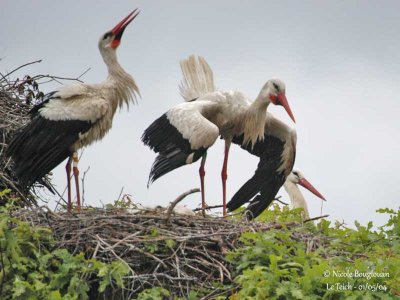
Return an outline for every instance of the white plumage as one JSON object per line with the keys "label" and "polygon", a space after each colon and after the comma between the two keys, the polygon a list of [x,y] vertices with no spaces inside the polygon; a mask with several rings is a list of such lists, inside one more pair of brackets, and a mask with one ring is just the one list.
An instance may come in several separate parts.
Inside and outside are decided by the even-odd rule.
{"label": "white plumage", "polygon": [[14,157],[16,173],[21,185],[28,188],[68,157],[67,169],[68,183],[68,210],[71,209],[70,173],[72,160],[74,161],[73,171],[75,179],[78,205],[78,211],[80,207],[79,182],[79,172],[77,166],[77,150],[102,138],[112,128],[112,121],[117,108],[125,104],[134,103],[139,90],[134,80],[119,64],[117,60],[116,51],[119,45],[124,31],[128,24],[139,14],[136,9],[120,22],[111,30],[101,36],[98,44],[101,55],[108,69],[108,78],[102,82],[95,84],[76,84],[65,86],[54,92],[47,94],[43,102],[32,109],[31,114],[31,121],[15,134],[9,146],[8,154]]}
{"label": "white plumage", "polygon": [[205,94],[210,93],[215,91],[215,87],[214,82],[213,73],[211,68],[207,62],[203,57],[191,55],[189,58],[180,62],[183,78],[179,87],[180,92],[182,97],[187,101],[191,101]]}
{"label": "white plumage", "polygon": [[[48,120],[57,121],[64,121],[79,120],[94,123],[105,115],[111,109],[109,101],[101,97],[88,97],[85,93],[75,94],[68,93],[68,96],[62,96],[59,90],[52,97],[54,98],[41,108],[39,110],[40,115]],[[66,86],[60,90],[69,90],[69,86]],[[78,100],[73,101],[73,98],[77,98]]]}
{"label": "white plumage", "polygon": [[219,134],[219,128],[213,123],[203,116],[204,112],[209,108],[212,109],[215,104],[211,101],[193,101],[195,102],[182,103],[171,109],[166,114],[167,118],[171,124],[173,126],[177,129],[184,139],[188,140],[193,150],[196,150],[202,147],[207,148],[213,145]]}
{"label": "white plumage", "polygon": [[250,146],[252,148],[259,142],[264,141],[267,116],[267,108],[270,103],[283,106],[294,121],[294,118],[287,101],[285,94],[285,85],[281,80],[275,79],[267,81],[262,88],[257,98],[253,102],[242,93],[235,91],[215,91],[212,70],[203,58],[190,57],[187,61],[180,62],[184,78],[180,87],[181,94],[187,102],[181,103],[172,108],[148,127],[142,137],[143,142],[159,154],[154,163],[150,175],[149,182],[153,181],[176,168],[195,161],[202,157],[202,166],[204,166],[206,150],[214,144],[219,135],[225,139],[225,154],[223,168],[221,174],[223,182],[223,191],[224,213],[225,215],[226,197],[227,160],[230,145],[233,139],[240,140],[240,144],[244,147]]}
{"label": "white plumage", "polygon": [[303,219],[310,219],[307,203],[298,186],[300,185],[307,189],[321,199],[324,200],[326,199],[307,181],[302,173],[297,169],[293,169],[289,176],[287,178],[284,184],[284,187],[290,198],[292,208],[302,208],[303,210],[302,215]]}

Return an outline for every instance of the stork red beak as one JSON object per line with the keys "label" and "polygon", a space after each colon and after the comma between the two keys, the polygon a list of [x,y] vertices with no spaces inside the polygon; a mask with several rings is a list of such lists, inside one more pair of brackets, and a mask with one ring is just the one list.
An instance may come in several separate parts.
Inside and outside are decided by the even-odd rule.
{"label": "stork red beak", "polygon": [[305,188],[321,199],[325,201],[326,201],[325,197],[314,188],[313,185],[304,178],[301,179],[300,178],[298,183]]}
{"label": "stork red beak", "polygon": [[111,31],[114,36],[115,36],[113,42],[112,40],[111,46],[112,48],[116,48],[119,46],[123,33],[125,29],[139,13],[138,9],[136,9],[133,11],[126,17],[115,26]]}
{"label": "stork red beak", "polygon": [[279,104],[283,106],[294,123],[296,123],[294,116],[290,108],[289,104],[285,95],[282,91],[280,94],[279,92],[277,96],[278,100],[278,103],[276,104]]}

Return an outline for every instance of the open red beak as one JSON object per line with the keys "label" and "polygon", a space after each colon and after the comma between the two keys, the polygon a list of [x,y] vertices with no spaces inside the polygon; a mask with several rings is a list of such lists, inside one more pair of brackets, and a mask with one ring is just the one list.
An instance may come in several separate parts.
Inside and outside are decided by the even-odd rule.
{"label": "open red beak", "polygon": [[325,201],[326,201],[325,197],[314,188],[313,185],[304,178],[303,178],[299,180],[299,184],[308,190],[321,199]]}
{"label": "open red beak", "polygon": [[277,96],[279,102],[278,103],[284,107],[290,117],[293,121],[295,124],[296,122],[294,116],[291,110],[288,102],[286,97],[284,93],[280,92]]}
{"label": "open red beak", "polygon": [[113,41],[112,42],[112,47],[115,48],[119,45],[124,31],[125,29],[139,13],[138,9],[136,9],[133,11],[126,17],[115,26],[111,31],[115,36]]}

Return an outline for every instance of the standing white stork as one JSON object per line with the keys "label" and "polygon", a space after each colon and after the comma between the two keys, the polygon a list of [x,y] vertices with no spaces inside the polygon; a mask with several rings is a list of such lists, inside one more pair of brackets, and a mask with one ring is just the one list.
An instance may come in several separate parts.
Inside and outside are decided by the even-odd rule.
{"label": "standing white stork", "polygon": [[142,135],[142,141],[158,154],[150,172],[149,182],[152,182],[163,175],[181,166],[195,162],[206,153],[207,149],[213,145],[220,134],[225,139],[225,151],[223,167],[221,173],[223,188],[223,214],[226,215],[226,188],[228,153],[233,138],[242,137],[241,145],[252,148],[259,142],[264,140],[265,124],[267,117],[267,107],[271,102],[276,105],[282,105],[293,120],[294,118],[285,95],[285,85],[281,80],[273,79],[266,82],[257,97],[253,102],[242,93],[237,91],[217,91],[205,94],[193,101],[181,103],[168,111],[150,125]]}
{"label": "standing white stork", "polygon": [[140,94],[134,79],[121,67],[117,60],[116,50],[120,44],[123,33],[126,27],[140,13],[136,9],[120,22],[110,31],[101,36],[98,44],[101,55],[108,68],[108,78],[101,83],[97,84],[76,84],[62,87],[57,91],[47,94],[42,103],[34,107],[31,111],[31,121],[16,132],[8,148],[8,155],[13,157],[15,164],[15,171],[21,185],[28,188],[69,157],[66,167],[68,182],[68,211],[72,209],[71,198],[71,187],[70,183],[71,165],[73,161],[73,172],[75,180],[78,212],[80,208],[79,177],[77,150],[103,138],[112,126],[113,117],[117,108],[136,100],[136,94]]}
{"label": "standing white stork", "polygon": [[293,169],[287,178],[284,184],[284,187],[290,198],[292,208],[303,208],[302,217],[304,219],[309,219],[309,213],[306,201],[299,188],[298,185],[300,185],[308,190],[321,199],[326,201],[325,197],[310,183],[298,169]]}

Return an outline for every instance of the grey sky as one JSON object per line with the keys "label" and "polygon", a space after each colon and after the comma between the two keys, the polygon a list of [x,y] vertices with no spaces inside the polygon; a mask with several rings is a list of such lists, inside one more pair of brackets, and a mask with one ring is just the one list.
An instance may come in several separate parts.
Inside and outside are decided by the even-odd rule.
{"label": "grey sky", "polygon": [[[298,138],[296,165],[328,200],[324,205],[323,213],[330,214],[332,219],[344,220],[350,225],[355,218],[361,221],[374,220],[379,226],[385,219],[374,210],[381,207],[398,208],[400,189],[398,172],[400,144],[398,140],[400,79],[399,2],[395,1],[176,1],[20,1],[2,0],[0,12],[0,58],[0,71],[5,72],[29,61],[43,59],[42,63],[23,70],[19,75],[29,74],[51,74],[74,78],[90,66],[91,70],[83,79],[87,82],[98,82],[106,78],[106,70],[97,48],[98,38],[136,7],[142,12],[126,30],[118,54],[121,65],[137,80],[142,96],[139,105],[115,115],[113,128],[103,141],[93,145],[85,151],[80,164],[81,172],[91,167],[86,179],[85,198],[90,205],[115,201],[123,185],[124,192],[132,195],[134,200],[146,205],[166,205],[179,194],[191,188],[199,186],[198,163],[177,170],[161,178],[147,189],[146,185],[149,171],[155,155],[141,143],[140,136],[146,127],[169,108],[182,101],[177,87],[181,77],[178,61],[193,53],[204,56],[213,68],[217,87],[221,89],[238,89],[254,99],[264,83],[271,78],[280,78],[286,82],[288,99],[296,118]],[[234,145],[231,152],[228,170],[228,199],[232,196],[256,169],[257,159]],[[223,144],[220,140],[210,149],[206,169],[206,194],[208,204],[220,204],[222,196],[220,178],[223,155]],[[319,214],[320,201],[307,191],[302,191],[308,201],[312,217]],[[66,183],[64,164],[55,170],[55,181],[62,190]],[[269,110],[293,126],[282,107],[270,107]],[[191,207],[199,206],[200,194],[187,197],[183,203]],[[58,85],[48,85],[42,87],[47,93]],[[287,202],[288,198],[282,188],[280,193]]]}

